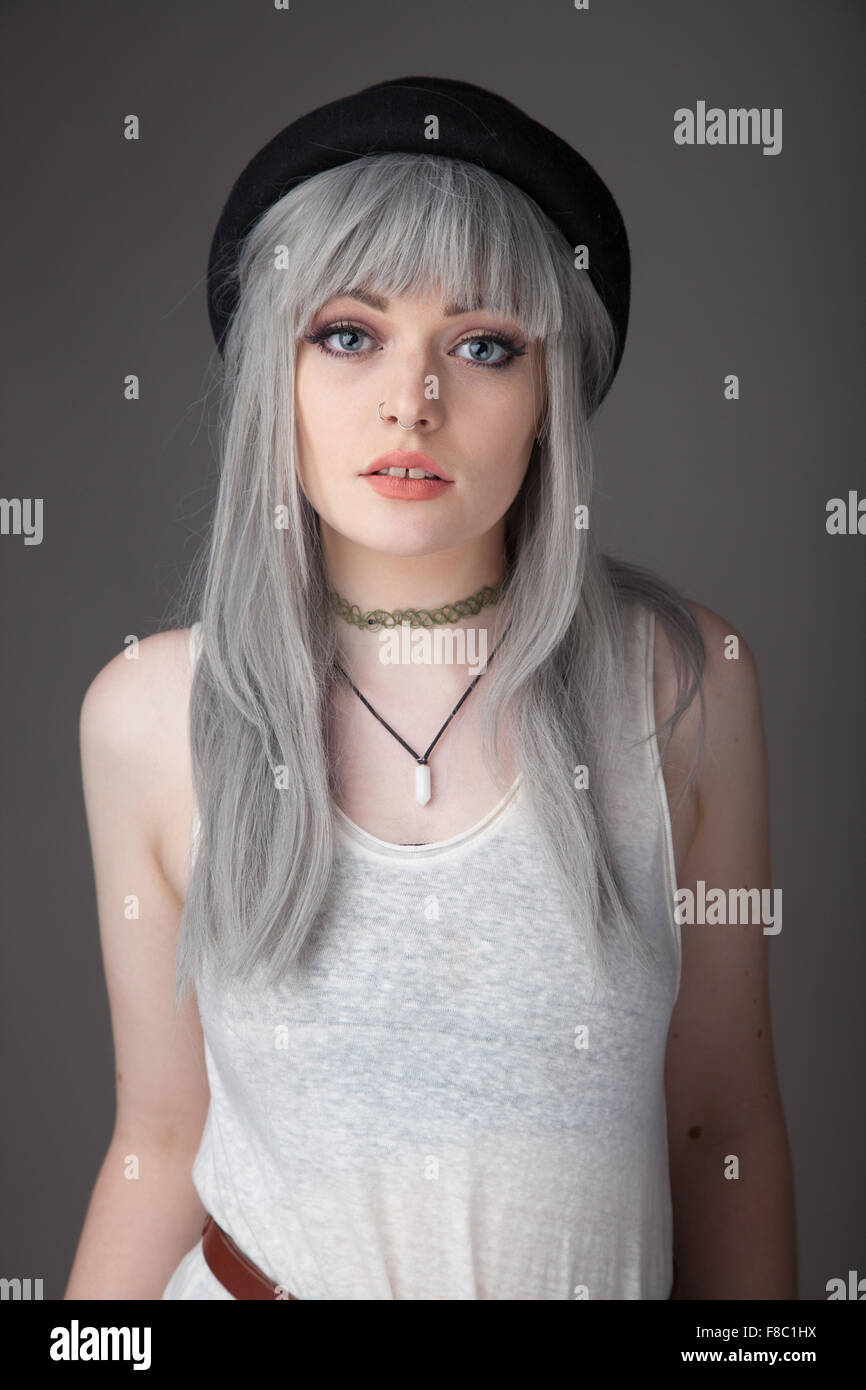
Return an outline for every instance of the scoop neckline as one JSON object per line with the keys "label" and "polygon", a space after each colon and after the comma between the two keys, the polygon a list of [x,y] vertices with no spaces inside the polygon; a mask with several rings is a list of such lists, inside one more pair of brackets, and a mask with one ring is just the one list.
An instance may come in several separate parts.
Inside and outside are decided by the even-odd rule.
{"label": "scoop neckline", "polygon": [[521,773],[515,780],[496,805],[479,821],[465,830],[445,839],[416,845],[400,844],[383,840],[357,824],[338,806],[334,806],[338,831],[347,839],[381,855],[404,859],[419,859],[449,851],[476,839],[490,829],[516,799],[521,783]]}

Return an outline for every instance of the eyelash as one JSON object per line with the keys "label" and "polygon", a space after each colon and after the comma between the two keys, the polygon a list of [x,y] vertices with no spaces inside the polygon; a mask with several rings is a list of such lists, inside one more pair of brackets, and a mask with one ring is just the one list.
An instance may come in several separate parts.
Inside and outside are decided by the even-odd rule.
{"label": "eyelash", "polygon": [[[336,333],[345,332],[352,332],[372,338],[374,336],[358,324],[347,320],[342,320],[327,325],[303,337],[306,342],[316,346],[323,352],[332,357],[346,359],[364,357],[370,349],[359,352],[338,351],[328,346],[325,340]],[[526,345],[517,343],[514,339],[502,333],[491,332],[487,333],[469,335],[459,341],[455,348],[469,342],[483,341],[495,343],[505,349],[509,355],[497,362],[488,363],[466,358],[460,359],[474,366],[494,369],[507,368],[516,357],[523,356],[526,352]]]}

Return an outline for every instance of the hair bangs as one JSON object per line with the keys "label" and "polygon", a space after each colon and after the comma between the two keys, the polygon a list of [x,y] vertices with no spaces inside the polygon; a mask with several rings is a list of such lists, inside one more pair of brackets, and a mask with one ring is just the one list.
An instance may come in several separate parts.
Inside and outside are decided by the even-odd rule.
{"label": "hair bangs", "polygon": [[[556,261],[570,254],[561,233],[525,194],[498,176],[476,166],[442,156],[368,155],[309,179],[273,207],[253,234],[256,255],[271,256],[275,242],[286,245],[292,285],[291,302],[275,305],[289,314],[296,337],[323,302],[361,289],[387,297],[440,292],[444,304],[498,312],[514,320],[530,339],[541,340],[561,331],[564,313]],[[311,222],[320,232],[315,240],[308,235]]]}

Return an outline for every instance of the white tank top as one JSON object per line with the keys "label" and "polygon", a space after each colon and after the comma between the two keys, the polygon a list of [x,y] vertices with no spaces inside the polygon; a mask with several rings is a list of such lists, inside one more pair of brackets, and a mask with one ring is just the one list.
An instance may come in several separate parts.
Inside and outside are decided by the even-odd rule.
{"label": "white tank top", "polygon": [[[615,775],[604,791],[616,859],[639,907],[640,928],[656,949],[657,964],[647,973],[619,951],[615,988],[592,984],[584,950],[543,854],[518,780],[475,828],[423,846],[392,845],[362,830],[337,809],[338,842],[332,882],[307,967],[276,988],[233,986],[224,992],[201,980],[198,990],[211,1102],[192,1177],[204,1207],[252,1260],[300,1300],[668,1299],[672,1285],[672,1215],[663,1078],[667,1033],[680,978],[681,941],[674,913],[675,874],[670,820],[655,738],[637,743],[653,728],[653,613],[634,604],[624,615],[629,651],[627,730]],[[200,1241],[180,1262],[163,1294],[164,1299],[232,1299],[205,1264]],[[194,660],[198,623],[190,634]]]}

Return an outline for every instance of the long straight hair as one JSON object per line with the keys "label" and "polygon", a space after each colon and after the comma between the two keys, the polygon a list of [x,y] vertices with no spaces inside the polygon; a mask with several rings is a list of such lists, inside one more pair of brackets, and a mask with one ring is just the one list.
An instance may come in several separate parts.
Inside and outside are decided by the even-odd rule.
{"label": "long straight hair", "polygon": [[[623,940],[642,963],[652,958],[616,864],[597,794],[614,753],[624,692],[624,609],[633,601],[648,604],[665,624],[674,650],[677,703],[665,726],[668,738],[697,692],[701,701],[700,751],[704,730],[703,643],[689,608],[666,580],[598,552],[590,528],[576,529],[575,508],[592,500],[592,451],[588,425],[610,375],[615,343],[613,324],[585,269],[575,269],[572,248],[534,201],[506,180],[472,164],[433,155],[373,154],[311,177],[275,203],[257,222],[243,244],[237,271],[241,297],[225,341],[219,425],[221,475],[210,533],[188,580],[183,606],[187,620],[200,616],[202,645],[190,698],[190,746],[200,830],[178,941],[175,1003],[206,967],[225,979],[280,981],[295,967],[309,941],[332,876],[338,772],[328,751],[327,706],[339,652],[316,515],[300,488],[295,467],[294,381],[297,343],[324,301],[359,288],[389,296],[440,290],[444,298],[501,311],[540,345],[546,384],[542,423],[521,488],[506,516],[509,637],[482,682],[482,755],[495,783],[504,783],[498,749],[504,718],[531,813],[593,967],[606,973],[613,939]],[[576,792],[572,774],[577,764],[588,766],[590,787]]]}

